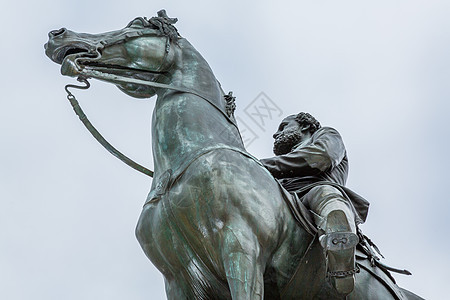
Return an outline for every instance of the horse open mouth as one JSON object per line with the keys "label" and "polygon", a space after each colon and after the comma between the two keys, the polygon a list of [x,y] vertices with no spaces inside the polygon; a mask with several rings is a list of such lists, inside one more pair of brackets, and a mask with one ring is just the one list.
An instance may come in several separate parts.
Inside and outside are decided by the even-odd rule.
{"label": "horse open mouth", "polygon": [[153,76],[165,73],[166,72],[159,72],[147,70],[143,70],[130,67],[124,66],[118,64],[104,63],[101,62],[101,50],[97,49],[93,51],[88,49],[88,47],[81,45],[69,45],[58,49],[53,56],[53,60],[61,65],[61,72],[63,75],[75,77],[83,74],[83,70],[88,69],[93,69],[105,73],[147,79],[149,75],[153,75]]}
{"label": "horse open mouth", "polygon": [[62,47],[55,52],[52,58],[56,63],[61,64],[61,72],[63,75],[75,77],[81,74],[86,61],[97,59],[101,56],[100,51],[90,49],[85,45],[72,44]]}
{"label": "horse open mouth", "polygon": [[81,57],[86,55],[89,54],[89,49],[86,48],[88,47],[82,47],[78,45],[69,45],[61,48],[57,50],[53,56],[53,60],[58,64],[62,64],[65,58],[71,56],[75,55],[77,57]]}

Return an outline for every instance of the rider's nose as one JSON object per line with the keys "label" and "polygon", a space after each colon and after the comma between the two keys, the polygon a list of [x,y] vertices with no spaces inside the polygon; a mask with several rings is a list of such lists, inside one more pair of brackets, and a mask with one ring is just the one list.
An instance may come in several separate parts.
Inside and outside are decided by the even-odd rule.
{"label": "rider's nose", "polygon": [[275,132],[277,133],[273,134],[273,138],[276,139],[278,137],[279,133],[280,132]]}
{"label": "rider's nose", "polygon": [[65,31],[66,33],[66,28],[60,28],[62,29],[50,31],[49,33],[49,37],[55,37],[64,33]]}

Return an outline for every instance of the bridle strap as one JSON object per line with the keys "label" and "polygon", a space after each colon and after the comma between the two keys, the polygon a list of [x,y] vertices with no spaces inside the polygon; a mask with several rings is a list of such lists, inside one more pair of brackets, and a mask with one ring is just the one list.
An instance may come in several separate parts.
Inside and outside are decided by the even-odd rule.
{"label": "bridle strap", "polygon": [[[131,39],[146,36],[162,36],[157,34],[153,29],[149,31],[144,29],[140,31],[134,31],[122,34],[117,37],[112,38],[103,40],[99,42],[99,46],[97,48],[97,53],[103,48],[118,44],[121,44]],[[171,44],[171,40],[169,36],[166,36],[166,41],[164,57],[161,65],[157,68],[156,72],[160,71],[164,65],[165,62],[170,51]]]}
{"label": "bridle strap", "polygon": [[102,40],[98,43],[100,43],[102,47],[110,46],[118,44],[123,43],[133,38],[136,38],[144,36],[164,36],[160,34],[154,29],[145,28],[141,30],[130,30],[127,32],[122,33],[116,36]]}
{"label": "bridle strap", "polygon": [[192,94],[201,98],[205,100],[223,114],[226,119],[233,125],[238,129],[238,127],[234,120],[224,111],[220,107],[205,96],[202,95],[196,91],[188,88],[160,83],[151,81],[147,81],[139,79],[131,78],[126,77],[113,74],[105,73],[95,70],[86,68],[82,68],[80,77],[85,78],[93,78],[104,81],[110,82],[114,82],[120,84],[135,84],[148,86],[156,88],[168,89],[186,93]]}
{"label": "bridle strap", "polygon": [[[69,90],[69,88],[86,89],[90,88],[90,84],[87,80],[87,78],[94,78],[105,81],[123,83],[139,84],[154,87],[174,90],[195,95],[205,100],[223,114],[226,119],[238,129],[237,124],[232,120],[230,116],[209,99],[193,90],[187,88],[174,86],[160,83],[147,81],[110,74],[90,69],[83,69],[82,74],[76,79],[80,82],[84,83],[86,86],[80,86],[69,84],[64,87],[67,93],[67,97],[76,114],[87,129],[98,142],[113,155],[134,169],[148,176],[153,178],[154,172],[137,163],[122,153],[109,143],[92,124],[87,117],[73,94]],[[240,134],[239,129],[238,132]]]}

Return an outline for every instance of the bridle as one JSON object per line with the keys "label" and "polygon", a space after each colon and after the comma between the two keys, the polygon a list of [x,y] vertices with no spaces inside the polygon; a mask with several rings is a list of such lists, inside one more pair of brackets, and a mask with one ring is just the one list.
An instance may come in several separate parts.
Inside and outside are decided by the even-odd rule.
{"label": "bridle", "polygon": [[[171,48],[171,44],[172,40],[168,35],[161,34],[158,30],[151,28],[145,27],[140,30],[135,29],[133,30],[128,30],[126,26],[126,31],[115,36],[99,41],[95,48],[94,60],[102,55],[100,53],[103,48],[124,43],[132,39],[141,37],[164,36],[166,37],[165,49],[165,53],[161,65],[154,71],[150,71],[153,73],[159,73],[164,66]],[[75,59],[75,64],[77,61],[85,59],[87,57],[79,57]],[[141,18],[135,18],[138,19],[143,19]]]}
{"label": "bridle", "polygon": [[[134,84],[143,85],[155,88],[168,89],[179,92],[192,94],[205,100],[211,105],[223,114],[227,121],[238,129],[237,125],[230,114],[224,111],[207,97],[196,91],[188,88],[132,78],[102,72],[86,66],[80,70],[80,74],[77,80],[85,84],[84,86],[69,84],[65,86],[67,97],[75,112],[79,119],[98,142],[113,155],[134,169],[153,178],[154,172],[139,164],[129,158],[123,154],[108,142],[98,131],[92,124],[87,117],[80,106],[76,98],[69,90],[68,88],[87,89],[91,86],[87,79],[93,78],[104,81],[120,84]],[[130,39],[138,37],[159,35],[153,29],[151,31],[145,30],[139,31],[134,31],[100,42],[101,46],[96,48],[99,56],[99,49],[104,47],[125,42]],[[165,65],[170,49],[171,39],[167,36],[165,51],[165,55],[163,61],[158,69],[159,70]],[[82,59],[82,57],[75,59],[75,65],[78,59]],[[231,98],[231,91],[227,96]],[[239,130],[236,131],[241,135]]]}

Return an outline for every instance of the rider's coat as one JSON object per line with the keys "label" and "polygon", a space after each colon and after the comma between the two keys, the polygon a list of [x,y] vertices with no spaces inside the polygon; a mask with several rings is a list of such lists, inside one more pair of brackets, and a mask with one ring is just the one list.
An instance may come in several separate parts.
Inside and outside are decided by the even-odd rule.
{"label": "rider's coat", "polygon": [[362,223],[366,220],[369,206],[369,202],[349,189],[344,186],[348,176],[348,160],[346,150],[342,139],[340,135],[335,129],[328,127],[322,127],[312,134],[310,138],[295,146],[290,153],[260,160],[263,164],[282,185],[291,193],[297,193],[300,198],[313,187],[322,184],[328,184],[339,188],[351,201],[357,214],[357,222]]}

